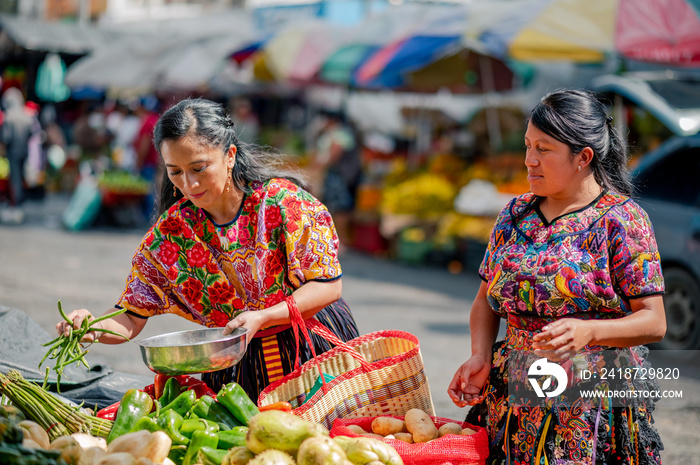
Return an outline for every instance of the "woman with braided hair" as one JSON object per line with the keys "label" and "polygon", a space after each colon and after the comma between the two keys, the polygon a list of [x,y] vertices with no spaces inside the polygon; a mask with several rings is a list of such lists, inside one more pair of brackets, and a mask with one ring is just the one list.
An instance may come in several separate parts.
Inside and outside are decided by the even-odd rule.
{"label": "woman with braided hair", "polygon": [[[468,423],[485,425],[490,439],[489,464],[661,464],[659,452],[664,448],[652,421],[653,399],[603,401],[584,397],[576,387],[609,393],[608,388],[624,389],[624,392],[655,392],[652,383],[629,379],[604,379],[606,371],[647,367],[645,345],[664,337],[666,323],[662,295],[665,289],[655,235],[646,212],[629,197],[633,192],[626,165],[625,143],[594,92],[564,89],[547,95],[532,109],[525,134],[525,162],[531,191],[514,199],[498,215],[479,273],[483,281],[470,311],[471,357],[457,370],[447,392],[457,406],[473,405],[467,415]],[[543,379],[538,392],[530,375],[543,372],[548,365],[552,373],[560,373],[555,388],[543,400],[545,388],[555,387]],[[501,319],[506,321],[506,339],[496,341]],[[579,372],[591,375],[587,385]]]}
{"label": "woman with braided hair", "polygon": [[[255,401],[266,386],[294,370],[296,349],[288,306],[296,305],[304,319],[315,318],[344,341],[358,337],[358,332],[352,314],[342,298],[341,268],[338,259],[338,238],[327,208],[304,189],[304,183],[296,173],[284,168],[278,154],[252,150],[238,141],[233,123],[222,105],[205,99],[186,99],[168,109],[159,119],[154,131],[154,142],[165,167],[159,202],[159,216],[143,239],[132,260],[132,269],[117,307],[125,308],[126,312],[97,324],[131,338],[139,334],[150,317],[171,312],[207,327],[225,327],[224,334],[242,326],[250,331],[247,350],[242,360],[232,368],[202,375],[213,390],[231,381],[237,381]],[[88,310],[80,309],[69,314],[75,328],[86,318],[93,318]],[[317,355],[329,349],[329,343],[312,335]],[[118,344],[124,339],[103,332],[99,342]],[[301,341],[301,363],[311,358],[311,349]],[[57,324],[59,334],[69,332],[68,323]],[[93,341],[94,333],[85,337]]]}

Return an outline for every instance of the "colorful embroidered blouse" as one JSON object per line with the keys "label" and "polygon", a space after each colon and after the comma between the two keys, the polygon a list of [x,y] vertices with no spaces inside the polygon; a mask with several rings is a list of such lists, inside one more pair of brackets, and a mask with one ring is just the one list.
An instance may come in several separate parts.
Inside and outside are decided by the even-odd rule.
{"label": "colorful embroidered blouse", "polygon": [[655,294],[663,293],[664,285],[654,233],[646,212],[628,197],[612,193],[604,193],[589,205],[577,211],[563,215],[548,223],[539,210],[536,196],[529,192],[513,200],[501,213],[496,221],[479,274],[488,284],[488,299],[493,310],[520,329],[537,330],[542,323],[531,323],[543,317],[544,322],[555,317],[602,318],[618,318],[630,312],[629,299]]}
{"label": "colorful embroidered blouse", "polygon": [[325,206],[307,192],[285,179],[273,179],[264,183],[256,182],[251,185],[252,193],[246,194],[236,218],[226,225],[216,225],[204,211],[183,198],[163,214],[145,236],[132,260],[132,270],[118,304],[137,315],[148,317],[159,314],[172,313],[210,327],[223,327],[238,311],[261,310],[280,302],[295,289],[311,280],[326,281],[338,279],[342,274],[337,256],[338,240],[330,215]]}

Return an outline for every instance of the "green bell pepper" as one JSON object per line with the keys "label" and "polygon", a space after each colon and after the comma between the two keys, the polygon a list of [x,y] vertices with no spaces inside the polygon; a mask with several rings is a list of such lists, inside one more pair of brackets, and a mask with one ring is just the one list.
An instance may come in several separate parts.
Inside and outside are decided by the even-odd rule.
{"label": "green bell pepper", "polygon": [[219,431],[219,441],[218,448],[228,450],[234,447],[246,445],[246,436],[249,428],[245,426],[239,426],[235,427],[228,431]]}
{"label": "green bell pepper", "polygon": [[153,407],[153,401],[150,395],[137,389],[129,389],[122,398],[111,430],[107,438],[108,443],[117,437],[129,432],[136,423],[142,418],[148,415]]}
{"label": "green bell pepper", "polygon": [[228,450],[222,450],[213,448],[208,446],[203,446],[198,452],[198,463],[204,465],[221,465],[225,456],[228,454]]}
{"label": "green bell pepper", "polygon": [[163,389],[163,392],[159,400],[162,406],[166,406],[176,399],[181,393],[181,387],[180,383],[176,377],[172,377],[167,379]]}
{"label": "green bell pepper", "polygon": [[171,439],[174,445],[185,445],[189,443],[189,439],[180,432],[180,429],[184,420],[175,410],[165,410],[157,420],[158,424],[162,429]]}
{"label": "green bell pepper", "polygon": [[133,432],[142,430],[146,430],[152,432],[163,431],[162,426],[158,425],[155,419],[147,416],[146,416],[139,419],[133,426],[129,432]]}
{"label": "green bell pepper", "polygon": [[178,396],[174,400],[168,404],[160,408],[160,412],[168,410],[172,410],[176,411],[179,415],[184,417],[190,410],[197,400],[195,391],[188,390],[183,392]]}
{"label": "green bell pepper", "polygon": [[187,447],[183,445],[179,445],[177,446],[173,445],[167,457],[176,464],[182,464],[186,453]]}
{"label": "green bell pepper", "polygon": [[212,421],[204,419],[198,418],[188,418],[190,419],[185,419],[179,429],[179,432],[186,437],[191,438],[196,431],[207,431],[215,433],[219,433],[219,428],[218,424]]}
{"label": "green bell pepper", "polygon": [[189,444],[183,460],[182,465],[191,465],[196,462],[199,450],[203,447],[210,447],[216,449],[218,444],[218,437],[217,433],[204,430],[205,431],[195,431]]}
{"label": "green bell pepper", "polygon": [[217,394],[217,401],[229,410],[230,413],[246,427],[252,418],[259,413],[257,406],[253,402],[242,387],[238,383],[232,382],[222,387]]}
{"label": "green bell pepper", "polygon": [[191,412],[199,417],[213,421],[220,425],[220,430],[229,430],[236,426],[242,426],[242,424],[227,408],[223,406],[210,396],[206,395],[202,395],[195,403],[192,408]]}

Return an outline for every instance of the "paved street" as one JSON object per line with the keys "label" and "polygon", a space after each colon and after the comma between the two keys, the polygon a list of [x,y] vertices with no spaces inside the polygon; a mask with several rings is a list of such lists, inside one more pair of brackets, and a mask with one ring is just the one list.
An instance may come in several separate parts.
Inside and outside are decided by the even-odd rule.
{"label": "paved street", "polygon": [[[51,332],[59,317],[56,304],[61,299],[64,309],[87,308],[99,313],[111,307],[120,295],[133,253],[144,232],[98,228],[76,234],[60,229],[60,214],[68,199],[61,196],[52,196],[42,203],[30,203],[27,222],[22,226],[0,226],[0,305],[19,308],[28,314],[47,331]],[[446,388],[455,370],[469,355],[468,310],[479,283],[475,273],[450,274],[444,269],[408,266],[363,255],[350,253],[342,258],[344,295],[355,315],[361,334],[386,328],[409,331],[420,339],[424,363],[438,415],[461,420],[466,412],[457,408],[447,399]],[[666,464],[700,464],[697,432],[700,428],[700,381],[697,374],[681,372],[681,381],[673,388],[683,390],[683,399],[658,404],[654,416],[667,449],[662,455]],[[147,375],[151,375],[142,362],[138,346],[129,342],[121,346],[95,346],[91,351],[92,362],[106,363],[116,371]],[[191,323],[177,317],[161,316],[150,321],[139,338],[194,327]]]}

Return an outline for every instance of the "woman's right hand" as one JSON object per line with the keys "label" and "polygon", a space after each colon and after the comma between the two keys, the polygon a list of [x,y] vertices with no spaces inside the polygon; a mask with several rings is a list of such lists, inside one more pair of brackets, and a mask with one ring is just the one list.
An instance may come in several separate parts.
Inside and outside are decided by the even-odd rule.
{"label": "woman's right hand", "polygon": [[474,355],[458,368],[448,388],[448,394],[454,404],[459,407],[463,407],[481,402],[483,398],[481,391],[487,380],[490,372],[491,364],[483,355]]}
{"label": "woman's right hand", "polygon": [[[90,311],[86,309],[79,309],[71,312],[67,316],[73,323],[72,327],[75,329],[79,329],[86,318],[89,321],[93,320],[94,318]],[[62,319],[56,326],[57,333],[60,335],[69,336],[71,325],[66,321]],[[81,341],[87,343],[94,342],[97,333],[90,331],[85,335]]]}

